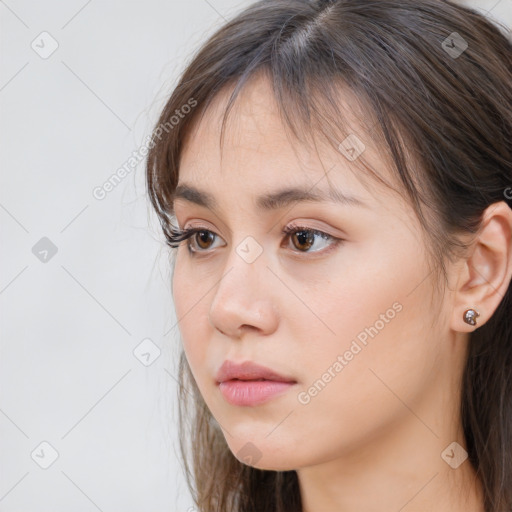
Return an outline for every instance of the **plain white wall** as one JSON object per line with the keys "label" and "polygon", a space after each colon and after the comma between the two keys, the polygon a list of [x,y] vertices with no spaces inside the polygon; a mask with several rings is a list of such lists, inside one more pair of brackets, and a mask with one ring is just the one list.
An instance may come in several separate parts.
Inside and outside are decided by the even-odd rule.
{"label": "plain white wall", "polygon": [[[158,1],[16,1],[0,2],[0,136],[1,162],[0,211],[2,258],[0,267],[1,349],[0,376],[0,512],[187,511],[192,505],[177,458],[175,404],[175,362],[178,342],[170,290],[169,269],[154,216],[150,217],[145,191],[143,162],[129,169],[129,174],[101,200],[92,194],[141,147],[184,63],[206,36],[246,3],[227,0]],[[146,338],[152,340],[141,347],[142,363],[132,352]]]}
{"label": "plain white wall", "polygon": [[512,37],[511,30],[512,32],[512,0],[459,0],[458,3],[467,6],[472,7],[486,16],[493,21],[504,25],[503,29],[509,37]]}
{"label": "plain white wall", "polygon": [[[142,147],[173,84],[190,55],[213,29],[250,2],[228,0],[150,1],[143,2],[114,0],[22,2],[0,1],[0,137],[1,159],[0,213],[2,252],[0,273],[1,340],[0,383],[0,512],[82,512],[189,511],[192,505],[178,461],[176,440],[175,363],[179,340],[173,312],[168,261],[155,220],[149,209],[145,194],[143,162],[129,168],[130,157]],[[512,0],[469,2],[512,25]],[[98,189],[125,163],[130,173],[100,200]]]}

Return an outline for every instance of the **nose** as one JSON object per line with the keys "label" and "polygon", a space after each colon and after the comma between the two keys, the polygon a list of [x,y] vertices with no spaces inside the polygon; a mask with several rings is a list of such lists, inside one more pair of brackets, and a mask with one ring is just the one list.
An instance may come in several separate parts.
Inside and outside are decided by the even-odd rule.
{"label": "nose", "polygon": [[227,263],[225,272],[219,282],[212,301],[209,312],[209,321],[212,326],[223,334],[235,338],[239,338],[247,331],[255,330],[262,335],[269,335],[277,329],[278,317],[276,306],[273,296],[271,280],[272,274],[266,267],[266,263],[262,254],[255,262],[247,263],[234,250]]}

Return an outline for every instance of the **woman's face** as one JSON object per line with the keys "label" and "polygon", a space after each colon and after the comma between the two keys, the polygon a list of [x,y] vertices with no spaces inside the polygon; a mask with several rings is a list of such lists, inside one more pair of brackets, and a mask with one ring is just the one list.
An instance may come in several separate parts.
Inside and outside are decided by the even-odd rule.
{"label": "woman's face", "polygon": [[[212,198],[210,206],[198,204],[197,195],[176,198],[175,211],[179,228],[200,228],[212,233],[195,234],[178,248],[173,279],[173,293],[185,354],[205,403],[222,428],[229,447],[239,460],[263,469],[284,470],[310,466],[345,456],[386,438],[407,424],[416,432],[417,443],[431,442],[435,428],[440,394],[446,397],[457,370],[453,365],[446,307],[432,308],[433,274],[428,266],[422,232],[411,207],[395,193],[374,181],[366,188],[359,179],[352,159],[358,154],[322,147],[319,155],[302,147],[296,152],[286,135],[267,83],[259,79],[246,87],[228,122],[221,161],[219,139],[221,116],[227,95],[218,96],[192,134],[182,153],[179,184],[193,187]],[[261,402],[256,399],[276,384],[240,382],[219,386],[216,374],[226,359],[239,364],[250,360],[292,380],[289,385],[277,385],[280,392]],[[361,203],[326,200],[258,201],[260,197],[290,188],[300,188],[319,195],[331,192],[356,198]],[[383,160],[353,119],[354,132],[365,145],[364,159],[389,179]],[[281,231],[290,225],[326,233],[322,235],[307,232],[285,235]],[[228,401],[229,388],[240,401]],[[446,399],[443,405],[457,407]],[[451,300],[448,292],[442,300]]]}

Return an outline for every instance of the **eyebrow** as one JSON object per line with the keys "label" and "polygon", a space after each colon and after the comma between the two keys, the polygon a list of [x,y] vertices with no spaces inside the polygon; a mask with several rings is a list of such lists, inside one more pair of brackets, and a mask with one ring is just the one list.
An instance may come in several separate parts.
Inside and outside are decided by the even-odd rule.
{"label": "eyebrow", "polygon": [[[297,187],[290,187],[264,194],[256,198],[256,205],[259,209],[269,211],[281,209],[295,202],[331,202],[339,204],[369,208],[369,205],[360,199],[354,196],[344,194],[339,191],[331,189],[325,190],[316,188],[312,189]],[[191,185],[181,184],[177,186],[173,195],[173,201],[177,199],[182,199],[200,206],[213,210],[218,209],[218,204],[214,196],[210,193],[202,191]]]}

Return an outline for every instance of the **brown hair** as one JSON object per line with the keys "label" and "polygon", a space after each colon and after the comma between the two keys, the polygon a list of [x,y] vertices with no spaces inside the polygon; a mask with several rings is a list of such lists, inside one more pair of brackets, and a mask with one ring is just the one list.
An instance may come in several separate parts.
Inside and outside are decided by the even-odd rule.
{"label": "brown hair", "polygon": [[[221,89],[233,87],[223,122],[243,86],[258,72],[267,73],[282,116],[297,138],[308,139],[308,134],[320,133],[337,146],[341,140],[334,137],[334,127],[344,126],[337,98],[342,87],[355,96],[365,112],[365,119],[375,120],[363,137],[375,139],[391,159],[395,174],[430,239],[429,252],[446,280],[445,257],[452,257],[467,248],[455,234],[477,234],[483,211],[494,202],[510,199],[504,192],[512,187],[512,43],[498,27],[475,11],[443,0],[341,0],[337,1],[273,0],[255,2],[211,36],[189,63],[169,99],[155,128],[147,161],[147,183],[149,196],[168,241],[173,233],[173,193],[178,182],[180,155],[192,123],[198,119]],[[491,318],[470,334],[468,354],[462,386],[461,414],[469,457],[483,485],[486,512],[512,511],[512,294],[511,285]],[[264,471],[239,462],[229,450],[221,430],[202,399],[182,351],[179,367],[180,393],[179,399],[181,448],[187,478],[194,499],[201,512],[297,512],[302,509],[296,471]]]}

